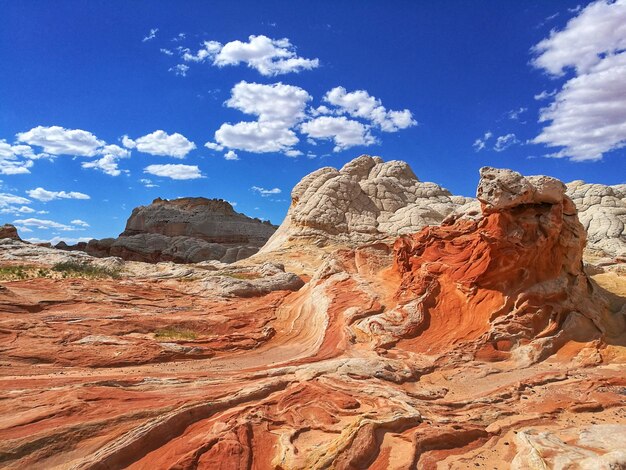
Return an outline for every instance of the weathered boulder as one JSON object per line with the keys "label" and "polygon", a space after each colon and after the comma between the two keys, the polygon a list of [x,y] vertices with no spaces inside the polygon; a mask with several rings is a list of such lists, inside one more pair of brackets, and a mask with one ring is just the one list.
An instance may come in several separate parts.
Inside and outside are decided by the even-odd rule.
{"label": "weathered boulder", "polygon": [[581,181],[574,181],[567,184],[567,194],[574,202],[578,210],[579,219],[587,231],[588,250],[603,255],[626,258],[626,184],[610,186],[598,184],[588,184]]}
{"label": "weathered boulder", "polygon": [[329,167],[321,168],[303,178],[294,188],[291,195],[292,202],[284,222],[263,248],[261,252],[269,252],[280,249],[291,241],[314,239],[318,245],[333,242],[350,245],[374,242],[417,231],[426,225],[438,225],[450,212],[472,199],[452,195],[449,191],[433,183],[420,182],[406,162],[398,161],[385,162],[379,157],[363,155],[348,163],[340,170]]}

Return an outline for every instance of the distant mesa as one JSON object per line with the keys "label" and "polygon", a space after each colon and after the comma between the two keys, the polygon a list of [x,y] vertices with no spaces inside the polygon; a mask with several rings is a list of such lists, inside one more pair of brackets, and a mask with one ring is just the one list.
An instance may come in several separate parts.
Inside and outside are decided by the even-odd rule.
{"label": "distant mesa", "polygon": [[208,260],[218,260],[222,262],[229,263],[245,258],[257,252],[275,231],[276,227],[269,222],[247,216],[236,212],[230,203],[221,199],[210,199],[199,197],[191,197],[172,200],[157,198],[149,205],[135,208],[128,220],[124,231],[116,238],[109,238],[68,246],[62,242],[55,246],[60,249],[84,251],[93,256],[100,257],[116,256],[125,260],[149,262],[171,261],[179,263],[195,263]]}
{"label": "distant mesa", "polygon": [[17,229],[14,225],[10,224],[5,224],[1,226],[0,227],[0,239],[10,239],[22,241],[18,234]]}

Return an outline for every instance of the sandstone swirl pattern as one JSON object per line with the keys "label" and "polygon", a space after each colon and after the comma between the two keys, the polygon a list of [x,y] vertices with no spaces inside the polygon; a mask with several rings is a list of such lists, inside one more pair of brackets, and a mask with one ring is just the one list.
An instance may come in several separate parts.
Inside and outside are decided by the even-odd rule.
{"label": "sandstone swirl pattern", "polygon": [[[3,468],[140,469],[391,469],[482,468],[547,469],[621,468],[625,466],[626,410],[624,395],[626,388],[626,280],[613,272],[589,277],[581,262],[586,234],[563,184],[550,177],[526,177],[511,171],[483,168],[475,202],[462,205],[434,184],[419,198],[421,186],[400,163],[385,164],[369,157],[327,176],[312,176],[296,187],[288,227],[275,250],[229,265],[213,261],[187,265],[123,262],[117,258],[93,259],[83,253],[68,253],[9,240],[0,242],[0,261],[5,265],[33,263],[35,272],[64,257],[122,268],[121,279],[44,277],[20,278],[0,283],[0,464]],[[416,222],[445,217],[443,222],[395,238],[385,231],[390,218],[415,203]],[[373,195],[392,201],[408,187],[415,200],[399,207],[371,199]],[[262,263],[267,253],[279,255],[303,269],[292,274],[279,263]],[[342,193],[343,217],[319,196]],[[313,227],[308,217],[318,209],[331,215]],[[421,199],[444,205],[432,216]],[[310,241],[324,246],[304,248]]]}

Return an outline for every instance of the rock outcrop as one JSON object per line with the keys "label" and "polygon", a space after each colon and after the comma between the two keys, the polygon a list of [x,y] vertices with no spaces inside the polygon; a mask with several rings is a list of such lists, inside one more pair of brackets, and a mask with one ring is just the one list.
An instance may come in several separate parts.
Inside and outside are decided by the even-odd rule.
{"label": "rock outcrop", "polygon": [[483,213],[450,217],[440,227],[429,227],[414,235],[401,237],[394,245],[395,268],[402,276],[401,288],[396,295],[400,301],[398,312],[404,312],[404,322],[399,326],[396,315],[391,321],[384,315],[376,321],[376,332],[385,331],[383,337],[386,342],[417,336],[432,350],[452,344],[464,342],[466,351],[479,347],[478,354],[500,360],[513,352],[519,360],[534,362],[551,354],[569,340],[590,341],[601,337],[619,335],[624,329],[624,317],[609,315],[607,306],[598,299],[583,268],[582,257],[585,244],[585,232],[573,203],[565,194],[565,185],[556,179],[544,176],[524,177],[515,171],[482,168],[477,193]]}
{"label": "rock outcrop", "polygon": [[343,166],[340,170],[329,167],[321,168],[306,176],[293,189],[291,195],[292,202],[284,221],[261,251],[268,252],[279,250],[299,241],[321,245],[330,243],[345,244],[350,246],[390,239],[402,234],[412,233],[428,225],[437,225],[451,212],[472,199],[453,195],[445,189],[433,183],[420,182],[406,162],[398,161],[384,162],[381,158],[362,155]]}
{"label": "rock outcrop", "polygon": [[18,234],[17,229],[16,227],[11,224],[5,224],[1,226],[0,227],[0,239],[6,239],[21,240],[21,239]]}
{"label": "rock outcrop", "polygon": [[[477,202],[459,207],[442,222],[390,241],[384,232],[330,233],[327,226],[314,228],[322,245],[304,253],[298,238],[280,246],[295,256],[308,256],[313,275],[294,276],[277,263],[261,263],[254,257],[229,265],[214,261],[185,265],[124,262],[121,279],[49,276],[46,264],[64,258],[88,259],[88,255],[38,247],[13,240],[0,241],[0,391],[0,467],[9,468],[339,469],[374,469],[625,468],[626,392],[626,279],[613,271],[589,277],[581,265],[585,233],[562,183],[550,177],[522,177],[513,171],[482,169]],[[356,247],[355,239],[372,235],[374,242]],[[294,227],[305,237],[307,225]]]}
{"label": "rock outcrop", "polygon": [[119,237],[91,241],[71,247],[59,244],[55,247],[62,249],[81,250],[97,257],[116,256],[126,260],[150,262],[172,261],[178,263],[195,263],[207,260],[217,260],[229,263],[248,257],[257,252],[275,231],[276,227],[270,223],[248,217],[235,211],[230,203],[221,199],[189,198],[166,200],[158,198],[152,204],[135,208],[127,222],[126,227]]}
{"label": "rock outcrop", "polygon": [[567,193],[577,207],[579,219],[587,231],[587,247],[590,252],[603,256],[619,257],[626,261],[626,184],[610,186],[598,184],[587,184],[582,181],[575,181],[567,184]]}

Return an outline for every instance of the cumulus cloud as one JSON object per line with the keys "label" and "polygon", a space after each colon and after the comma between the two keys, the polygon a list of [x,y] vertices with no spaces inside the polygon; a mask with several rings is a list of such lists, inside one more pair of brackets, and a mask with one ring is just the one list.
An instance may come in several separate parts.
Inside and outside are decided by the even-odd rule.
{"label": "cumulus cloud", "polygon": [[130,151],[115,145],[106,145],[101,151],[102,157],[94,161],[84,162],[81,164],[82,168],[99,170],[111,176],[119,176],[122,172],[129,173],[128,170],[120,170],[118,164],[118,159],[130,157]]}
{"label": "cumulus cloud", "polygon": [[568,157],[575,161],[598,160],[607,152],[626,146],[626,0],[609,1],[599,0],[582,9],[578,15],[570,20],[562,31],[551,31],[549,37],[539,42],[532,50],[534,57],[532,62],[535,67],[544,70],[552,76],[561,77],[571,70],[574,74],[557,93],[553,102],[541,110],[539,122],[547,124],[532,142],[562,148],[550,156]]}
{"label": "cumulus cloud", "polygon": [[367,146],[376,143],[376,139],[371,134],[368,127],[357,121],[347,119],[345,116],[320,116],[304,123],[300,126],[300,130],[311,138],[318,139],[332,139],[335,145],[333,151],[338,152],[354,146],[361,145]]}
{"label": "cumulus cloud", "polygon": [[82,227],[90,227],[90,225],[86,222],[80,219],[76,219],[74,220],[73,220],[69,223],[71,224]]}
{"label": "cumulus cloud", "polygon": [[305,110],[307,103],[311,98],[307,91],[297,86],[287,85],[280,82],[269,85],[241,81],[235,85],[231,91],[231,98],[224,103],[229,107],[240,110],[244,113],[257,116],[260,122],[281,123],[288,127],[302,120],[305,116]]}
{"label": "cumulus cloud", "polygon": [[179,133],[168,134],[162,130],[157,130],[152,133],[133,140],[125,136],[122,139],[123,145],[128,148],[135,148],[141,152],[157,156],[167,156],[182,159],[192,150],[196,148],[195,144]]}
{"label": "cumulus cloud", "polygon": [[234,161],[239,160],[239,158],[237,154],[232,150],[229,150],[224,156],[225,159],[228,160]]}
{"label": "cumulus cloud", "polygon": [[221,145],[228,148],[247,151],[256,153],[279,152],[288,150],[294,145],[298,143],[299,139],[293,131],[285,127],[284,123],[264,122],[253,121],[255,122],[240,122],[236,124],[224,123],[215,133],[215,140]]}
{"label": "cumulus cloud", "polygon": [[176,180],[185,180],[203,178],[203,177],[197,165],[171,164],[157,164],[148,166],[144,169],[144,173],[155,175],[155,176],[166,177]]}
{"label": "cumulus cloud", "polygon": [[514,133],[511,133],[497,137],[496,142],[493,149],[497,152],[501,152],[512,146],[520,142]]}
{"label": "cumulus cloud", "polygon": [[265,76],[273,76],[317,68],[319,64],[319,59],[309,59],[298,56],[295,48],[287,38],[279,39],[272,39],[263,35],[250,35],[247,43],[237,40],[229,42],[223,45],[216,41],[205,41],[202,46],[195,54],[187,49],[183,50],[182,60],[189,62],[199,62],[210,61],[212,65],[220,67],[244,64]]}
{"label": "cumulus cloud", "polygon": [[12,175],[19,174],[26,174],[31,173],[29,169],[34,165],[32,160],[37,158],[30,146],[26,145],[14,145],[7,143],[5,139],[0,139],[0,174]]}
{"label": "cumulus cloud", "polygon": [[84,229],[71,225],[69,225],[50,220],[45,219],[31,218],[26,219],[18,219],[11,222],[15,225],[23,226],[28,227],[32,227],[37,229],[44,230],[52,229],[64,231],[71,231],[82,230]]}
{"label": "cumulus cloud", "polygon": [[[352,117],[365,119],[371,122],[371,124],[377,126],[384,132],[395,132],[418,124],[413,118],[412,113],[407,109],[400,111],[387,110],[382,104],[381,100],[374,97],[364,90],[357,90],[353,92],[349,92],[343,87],[339,86],[332,89],[324,95],[324,100]],[[320,107],[315,110],[319,113],[329,112],[328,108],[324,107]]]}
{"label": "cumulus cloud", "polygon": [[59,199],[77,199],[84,200],[91,199],[89,195],[79,192],[72,191],[68,192],[64,191],[50,191],[45,189],[39,186],[38,188],[26,191],[26,192],[30,197],[39,201],[46,202]]}
{"label": "cumulus cloud", "polygon": [[203,145],[209,149],[217,151],[223,151],[224,149],[225,148],[221,145],[213,142],[207,142]]}
{"label": "cumulus cloud", "polygon": [[155,38],[158,31],[158,28],[153,28],[152,30],[151,28],[147,36],[145,36],[142,40],[142,42],[146,42],[151,40]]}
{"label": "cumulus cloud", "polygon": [[487,131],[482,138],[477,138],[472,145],[476,152],[478,152],[482,150],[486,147],[487,141],[493,136],[493,132]]}
{"label": "cumulus cloud", "polygon": [[279,194],[282,192],[280,188],[267,189],[258,186],[254,186],[250,189],[255,192],[256,192],[262,196],[265,197],[272,195]]}
{"label": "cumulus cloud", "polygon": [[68,129],[58,126],[38,126],[30,130],[22,133],[18,133],[16,137],[19,142],[23,142],[29,145],[42,147],[44,152],[51,155],[66,155],[92,157],[98,154],[99,148],[105,145],[104,141],[98,139],[95,135],[90,132],[78,129]]}
{"label": "cumulus cloud", "polygon": [[300,141],[291,127],[306,117],[305,110],[307,102],[312,98],[307,92],[299,87],[278,83],[267,85],[242,81],[233,87],[230,98],[225,104],[230,107],[257,117],[257,121],[249,122],[240,122],[235,124],[225,123],[215,132],[216,144],[209,142],[204,145],[209,148],[216,149],[227,147],[231,149],[243,150],[258,153],[287,151]]}

